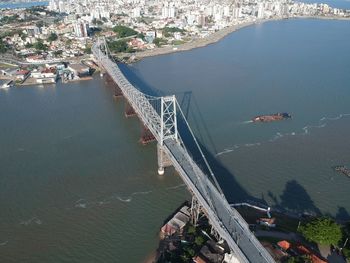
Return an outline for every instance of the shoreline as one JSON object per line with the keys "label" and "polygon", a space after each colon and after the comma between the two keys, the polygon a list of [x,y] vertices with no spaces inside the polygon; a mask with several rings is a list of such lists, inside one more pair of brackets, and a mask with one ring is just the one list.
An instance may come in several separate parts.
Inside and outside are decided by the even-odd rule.
{"label": "shoreline", "polygon": [[268,19],[248,21],[238,24],[232,25],[220,30],[215,32],[208,36],[203,38],[198,38],[190,42],[185,43],[177,46],[167,46],[130,54],[123,53],[118,56],[123,57],[129,55],[129,58],[126,63],[131,64],[138,62],[145,58],[164,55],[171,54],[171,53],[188,51],[199,48],[214,44],[218,42],[223,39],[230,34],[240,30],[241,29],[254,25],[262,24],[266,22],[296,19],[310,19],[329,20],[333,20],[350,21],[350,18],[346,17],[335,17],[313,16],[300,16],[296,17],[289,17]]}
{"label": "shoreline", "polygon": [[[176,46],[169,46],[157,48],[151,50],[147,50],[140,52],[138,52],[131,54],[130,58],[135,57],[129,63],[137,62],[144,58],[157,56],[169,54],[171,53],[187,51],[198,48],[205,47],[211,44],[217,43],[228,35],[243,28],[253,25],[263,23],[269,21],[274,21],[274,19],[269,19],[265,20],[261,20],[249,21],[238,24],[232,25],[220,30],[213,33],[203,38],[198,38],[192,41]],[[125,53],[122,55],[126,55]]]}

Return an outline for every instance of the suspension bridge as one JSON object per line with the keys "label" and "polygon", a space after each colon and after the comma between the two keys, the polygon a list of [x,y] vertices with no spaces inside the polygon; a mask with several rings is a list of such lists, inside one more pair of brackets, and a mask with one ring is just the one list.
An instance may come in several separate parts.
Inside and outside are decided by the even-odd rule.
{"label": "suspension bridge", "polygon": [[[99,38],[92,47],[92,51],[99,66],[113,81],[116,84],[119,91],[118,95],[123,95],[129,108],[126,111],[126,115],[137,115],[147,132],[143,137],[142,142],[146,143],[153,139],[157,141],[158,163],[158,173],[163,175],[165,167],[174,166],[180,176],[185,183],[192,196],[192,204],[191,209],[192,219],[195,224],[200,212],[203,212],[207,217],[212,227],[213,234],[218,238],[226,241],[231,251],[239,262],[273,263],[275,261],[251,232],[247,223],[236,210],[229,205],[200,147],[177,101],[175,96],[169,96],[157,97],[148,95],[143,93],[136,88],[128,81],[111,56],[104,38]],[[195,161],[187,149],[181,137],[178,127],[178,117],[183,119],[201,156],[203,159],[209,175],[204,172]]]}

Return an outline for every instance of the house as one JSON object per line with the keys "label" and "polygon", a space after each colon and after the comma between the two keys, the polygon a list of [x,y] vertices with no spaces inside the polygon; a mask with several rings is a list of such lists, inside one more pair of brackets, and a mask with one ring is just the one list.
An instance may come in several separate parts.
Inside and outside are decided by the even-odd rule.
{"label": "house", "polygon": [[20,81],[24,81],[30,74],[30,71],[28,71],[30,70],[20,69],[16,71],[15,75],[15,79]]}
{"label": "house", "polygon": [[35,70],[31,73],[31,77],[35,79],[36,81],[36,83],[45,84],[51,84],[56,83],[58,76],[57,72],[55,68],[51,67],[52,68],[45,68],[42,70]]}
{"label": "house", "polygon": [[67,68],[69,70],[73,73],[75,77],[82,77],[89,76],[90,74],[90,68],[87,66],[80,64],[69,64]]}
{"label": "house", "polygon": [[168,236],[172,235],[177,232],[179,232],[181,233],[184,227],[189,221],[190,218],[188,210],[189,210],[188,206],[185,206],[181,208],[180,211],[175,214],[161,229],[161,236]]}

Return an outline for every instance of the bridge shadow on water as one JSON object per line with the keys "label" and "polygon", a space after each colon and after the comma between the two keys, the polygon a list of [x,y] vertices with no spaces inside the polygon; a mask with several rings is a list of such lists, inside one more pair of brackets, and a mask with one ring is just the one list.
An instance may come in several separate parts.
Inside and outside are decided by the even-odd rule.
{"label": "bridge shadow on water", "polygon": [[[190,125],[194,125],[196,133],[196,137],[201,148],[209,163],[211,168],[216,176],[217,180],[229,202],[238,202],[250,200],[261,203],[263,200],[257,199],[250,195],[244,189],[235,179],[234,174],[223,165],[220,160],[215,157],[216,147],[194,95],[192,91],[187,91],[175,94],[182,111],[184,114],[187,120],[191,119]],[[185,121],[179,113],[178,116],[178,130],[180,131],[180,135],[187,149],[201,169],[207,174],[210,174],[201,155],[201,154],[197,147],[187,126]],[[122,71],[130,82],[140,90],[148,95],[157,96],[173,95],[174,94],[169,94],[150,85],[138,75],[135,69],[131,69],[126,65],[122,64],[120,67]],[[209,142],[209,146],[212,150],[211,152],[203,142],[205,141]]]}
{"label": "bridge shadow on water", "polygon": [[[350,220],[350,215],[344,207],[338,207],[338,211],[336,215],[324,214],[321,211],[315,204],[303,186],[295,180],[287,181],[284,190],[280,196],[276,196],[270,190],[267,194],[269,201],[265,200],[264,196],[259,197],[251,195],[236,179],[233,171],[228,169],[218,156],[216,158],[217,149],[208,127],[194,95],[192,91],[179,92],[175,94],[179,104],[186,119],[189,121],[192,128],[196,132],[195,136],[215,176],[229,203],[247,202],[263,206],[270,206],[282,212],[285,212],[300,216],[303,213],[311,215],[324,215],[333,217],[338,221]],[[210,173],[201,154],[192,137],[191,132],[181,114],[178,114],[178,129],[181,137],[188,151],[192,156],[194,160],[208,176]],[[154,96],[162,96],[171,95],[150,85],[138,75],[135,69],[131,69],[125,65],[121,65],[121,69],[130,82],[146,94]]]}

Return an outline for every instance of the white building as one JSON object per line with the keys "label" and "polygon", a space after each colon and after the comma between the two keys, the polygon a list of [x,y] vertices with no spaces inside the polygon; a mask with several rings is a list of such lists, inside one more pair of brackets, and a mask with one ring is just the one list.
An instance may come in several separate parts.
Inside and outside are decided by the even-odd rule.
{"label": "white building", "polygon": [[74,32],[76,36],[77,37],[88,37],[89,27],[89,25],[80,21],[77,21],[77,22],[73,24]]}

